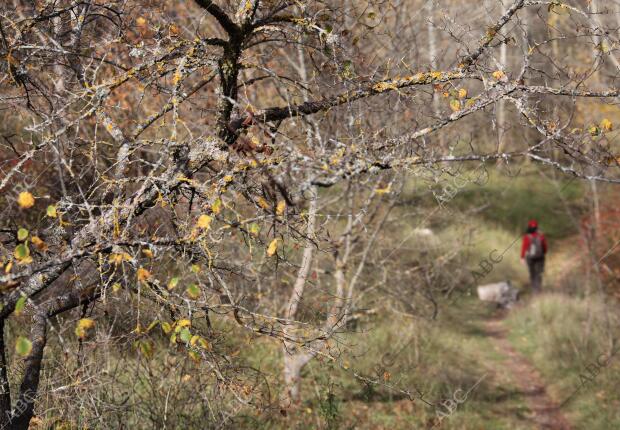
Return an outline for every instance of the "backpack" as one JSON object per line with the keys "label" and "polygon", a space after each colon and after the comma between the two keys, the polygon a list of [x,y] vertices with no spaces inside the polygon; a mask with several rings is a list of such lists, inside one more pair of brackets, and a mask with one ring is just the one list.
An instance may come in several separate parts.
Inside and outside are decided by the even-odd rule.
{"label": "backpack", "polygon": [[544,251],[542,243],[542,239],[540,235],[532,235],[531,233],[529,247],[527,251],[527,257],[533,259],[539,259],[544,257]]}

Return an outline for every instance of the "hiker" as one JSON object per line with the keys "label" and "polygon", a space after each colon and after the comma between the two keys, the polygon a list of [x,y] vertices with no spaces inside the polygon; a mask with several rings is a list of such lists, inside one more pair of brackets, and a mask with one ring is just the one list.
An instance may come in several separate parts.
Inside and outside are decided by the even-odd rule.
{"label": "hiker", "polygon": [[538,231],[538,225],[537,220],[533,219],[528,222],[526,233],[523,237],[521,252],[521,262],[527,262],[529,273],[531,286],[534,292],[541,292],[542,276],[544,270],[545,256],[547,249],[547,244],[544,235]]}

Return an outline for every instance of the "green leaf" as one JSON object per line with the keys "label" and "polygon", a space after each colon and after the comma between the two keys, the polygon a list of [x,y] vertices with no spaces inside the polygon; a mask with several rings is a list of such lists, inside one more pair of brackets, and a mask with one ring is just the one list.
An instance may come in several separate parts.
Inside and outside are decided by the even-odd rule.
{"label": "green leaf", "polygon": [[167,322],[165,322],[165,321],[161,323],[161,327],[164,333],[166,334],[170,333],[170,332],[172,329],[171,325]]}
{"label": "green leaf", "polygon": [[19,241],[23,241],[28,237],[29,233],[29,232],[27,229],[23,228],[19,228],[17,233],[17,237]]}
{"label": "green leaf", "polygon": [[32,349],[32,342],[28,339],[22,336],[19,336],[16,341],[15,348],[16,352],[20,355],[24,357],[28,356],[30,353]]}
{"label": "green leaf", "polygon": [[248,229],[251,235],[252,234],[254,236],[258,236],[258,235],[260,231],[260,226],[256,223],[252,223],[251,225],[250,223],[249,229]]}
{"label": "green leaf", "polygon": [[135,345],[142,355],[143,355],[148,358],[151,358],[153,354],[153,346],[151,342],[147,340],[139,340],[135,342]]}
{"label": "green leaf", "polygon": [[159,322],[159,320],[155,320],[147,327],[146,332],[148,332],[154,328]]}
{"label": "green leaf", "polygon": [[30,255],[30,251],[27,245],[22,243],[15,248],[14,252],[14,256],[19,260],[23,260],[27,259]]}
{"label": "green leaf", "polygon": [[186,292],[189,297],[194,300],[198,299],[200,296],[200,289],[197,284],[192,284],[187,288]]}
{"label": "green leaf", "polygon": [[48,217],[55,218],[57,217],[57,211],[55,206],[53,205],[49,205],[47,208],[46,213]]}
{"label": "green leaf", "polygon": [[22,295],[18,300],[15,306],[15,313],[16,315],[20,315],[24,308],[26,303],[26,298],[27,297]]}
{"label": "green leaf", "polygon": [[459,111],[461,108],[461,103],[456,99],[451,99],[450,102],[450,108],[455,112]]}
{"label": "green leaf", "polygon": [[179,334],[180,339],[185,342],[188,343],[190,342],[192,336],[190,330],[185,327],[183,327]]}
{"label": "green leaf", "polygon": [[167,287],[169,291],[173,289],[177,286],[179,282],[179,278],[177,277],[173,277],[169,282]]}

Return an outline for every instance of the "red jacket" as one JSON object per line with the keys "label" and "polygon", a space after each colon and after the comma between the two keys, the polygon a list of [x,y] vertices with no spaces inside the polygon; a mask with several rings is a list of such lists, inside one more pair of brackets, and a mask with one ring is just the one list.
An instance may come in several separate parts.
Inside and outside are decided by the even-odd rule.
{"label": "red jacket", "polygon": [[537,232],[533,232],[535,233],[526,233],[523,237],[521,252],[521,258],[525,258],[526,252],[530,245],[530,235],[534,236],[538,236],[540,237],[543,249],[543,254],[547,254],[547,243],[544,234]]}

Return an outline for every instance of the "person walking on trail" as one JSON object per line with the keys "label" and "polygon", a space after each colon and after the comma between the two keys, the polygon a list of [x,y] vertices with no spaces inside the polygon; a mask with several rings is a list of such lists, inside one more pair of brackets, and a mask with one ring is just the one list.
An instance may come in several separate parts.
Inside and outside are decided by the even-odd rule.
{"label": "person walking on trail", "polygon": [[531,286],[534,292],[541,292],[542,278],[547,250],[547,243],[544,235],[538,231],[538,222],[533,219],[528,222],[528,226],[526,232],[523,237],[521,252],[521,260],[527,262],[530,276],[530,280]]}

